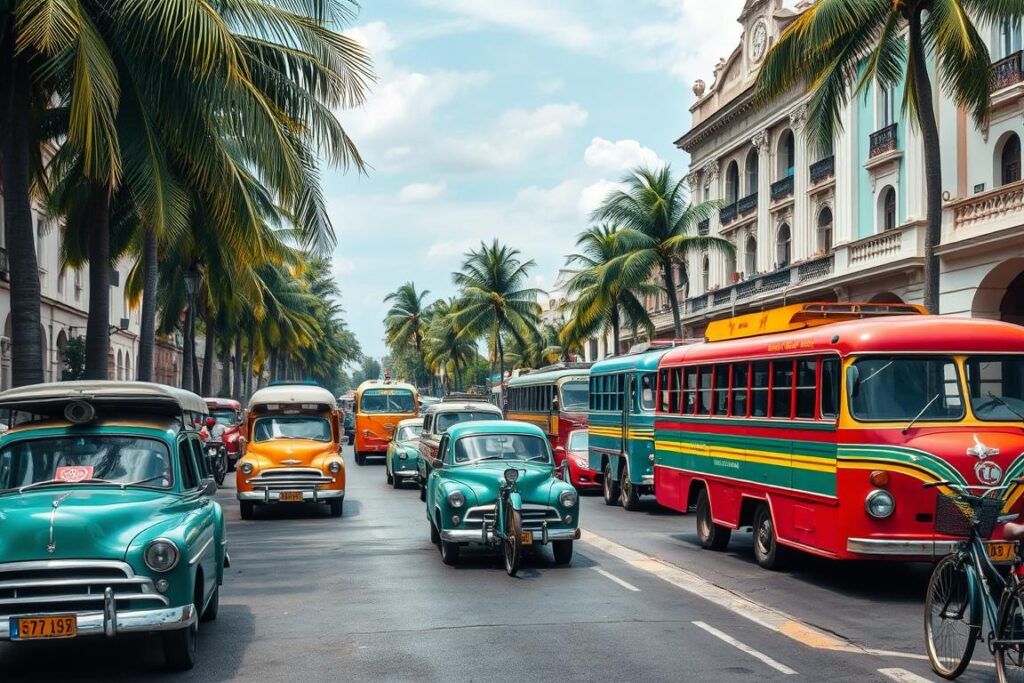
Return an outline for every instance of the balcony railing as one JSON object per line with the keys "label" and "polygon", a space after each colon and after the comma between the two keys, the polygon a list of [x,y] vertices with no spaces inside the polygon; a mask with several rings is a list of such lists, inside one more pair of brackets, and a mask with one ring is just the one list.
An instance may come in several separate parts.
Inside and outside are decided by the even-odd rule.
{"label": "balcony railing", "polygon": [[747,298],[753,295],[757,288],[757,279],[750,279],[735,286],[737,300]]}
{"label": "balcony railing", "polygon": [[789,175],[771,184],[771,197],[772,201],[777,201],[793,195],[795,185],[794,180],[794,176]]}
{"label": "balcony railing", "polygon": [[849,264],[858,266],[866,262],[878,260],[888,260],[901,255],[903,244],[902,230],[891,230],[859,241],[851,245],[849,252]]}
{"label": "balcony railing", "polygon": [[968,228],[991,231],[1017,224],[1022,211],[1024,211],[1024,181],[997,188],[988,192],[965,199],[953,205],[954,229],[959,231]]}
{"label": "balcony railing", "polygon": [[722,207],[719,215],[721,224],[724,225],[728,224],[735,220],[737,216],[737,204],[733,203]]}
{"label": "balcony railing", "polygon": [[691,299],[690,308],[692,312],[697,312],[702,311],[706,309],[708,305],[708,296],[707,294]]}
{"label": "balcony railing", "polygon": [[698,223],[698,234],[701,236],[708,236],[710,231],[710,219],[704,219]]}
{"label": "balcony railing", "polygon": [[818,279],[831,275],[834,269],[834,255],[829,255],[814,260],[803,263],[797,266],[797,278],[798,282],[803,282],[811,280]]}
{"label": "balcony railing", "polygon": [[757,209],[758,202],[758,193],[755,192],[739,200],[736,205],[737,211],[739,215],[743,215]]}
{"label": "balcony railing", "polygon": [[998,90],[1024,81],[1024,52],[1018,51],[1001,60],[995,62],[992,66],[993,89]]}
{"label": "balcony railing", "polygon": [[712,297],[713,301],[713,305],[718,306],[730,302],[732,299],[733,287],[730,287],[721,289],[714,292]]}
{"label": "balcony railing", "polygon": [[894,123],[870,135],[870,146],[869,157],[875,157],[887,152],[894,151],[897,147],[897,124]]}
{"label": "balcony railing", "polygon": [[831,155],[811,164],[809,171],[811,184],[816,184],[834,176],[835,174],[835,156]]}

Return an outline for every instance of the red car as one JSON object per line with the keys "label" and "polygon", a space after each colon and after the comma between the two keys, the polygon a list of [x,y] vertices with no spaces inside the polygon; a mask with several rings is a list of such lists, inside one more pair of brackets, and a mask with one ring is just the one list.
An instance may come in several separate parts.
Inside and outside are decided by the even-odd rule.
{"label": "red car", "polygon": [[556,465],[561,468],[563,461],[569,461],[570,483],[579,490],[597,489],[601,486],[597,479],[598,471],[589,468],[588,455],[589,434],[586,428],[571,431],[566,441],[565,449],[559,446],[555,450]]}
{"label": "red car", "polygon": [[211,416],[215,418],[219,424],[225,427],[223,441],[227,452],[230,470],[234,471],[236,462],[241,456],[239,446],[240,430],[243,419],[241,406],[239,402],[230,399],[212,398],[206,398],[206,402]]}

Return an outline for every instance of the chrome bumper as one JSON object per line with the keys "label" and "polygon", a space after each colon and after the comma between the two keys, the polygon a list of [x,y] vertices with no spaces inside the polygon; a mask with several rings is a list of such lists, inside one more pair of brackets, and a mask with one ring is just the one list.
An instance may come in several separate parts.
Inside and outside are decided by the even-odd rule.
{"label": "chrome bumper", "polygon": [[[440,532],[441,539],[448,542],[471,543],[491,543],[498,540],[489,528],[485,533],[481,530],[462,529],[452,530],[445,529]],[[580,538],[580,529],[546,529],[546,534],[540,531],[534,531],[534,544],[544,544],[549,541],[576,540]]]}
{"label": "chrome bumper", "polygon": [[415,470],[395,470],[391,473],[396,477],[403,478],[419,478],[419,473]]}
{"label": "chrome bumper", "polygon": [[[268,503],[279,502],[281,491],[267,489],[262,491],[242,492],[237,492],[237,499],[241,501],[249,501],[261,503]],[[333,490],[308,490],[302,491],[304,501],[317,502],[321,502],[332,499],[344,498],[345,490],[331,489]]]}
{"label": "chrome bumper", "polygon": [[902,556],[909,557],[913,556],[927,558],[944,556],[953,553],[957,547],[958,541],[941,540],[937,541],[921,540],[850,538],[847,543],[847,552],[865,555],[882,556]]}
{"label": "chrome bumper", "polygon": [[654,486],[654,478],[653,474],[649,475],[642,475],[642,484],[646,486]]}
{"label": "chrome bumper", "polygon": [[[196,622],[197,616],[194,606],[190,604],[182,607],[117,612],[111,604],[105,604],[104,612],[95,612],[77,613],[77,636],[101,635],[114,636],[121,633],[171,631],[193,626]],[[11,618],[0,618],[0,640],[11,640]],[[32,616],[32,614],[25,614],[20,616]]]}

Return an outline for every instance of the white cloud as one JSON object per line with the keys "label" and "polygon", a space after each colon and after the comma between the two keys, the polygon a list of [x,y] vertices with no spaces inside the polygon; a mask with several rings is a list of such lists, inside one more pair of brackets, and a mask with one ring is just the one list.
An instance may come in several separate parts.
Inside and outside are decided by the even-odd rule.
{"label": "white cloud", "polygon": [[605,180],[600,180],[584,188],[581,192],[578,205],[579,211],[584,215],[588,216],[600,207],[609,194],[624,187],[621,183]]}
{"label": "white cloud", "polygon": [[654,150],[643,146],[635,140],[627,139],[614,142],[600,137],[595,137],[584,153],[584,161],[588,166],[608,170],[628,170],[639,166],[649,168],[657,168],[665,165]]}
{"label": "white cloud", "polygon": [[447,190],[447,183],[442,182],[438,183],[413,183],[405,186],[398,192],[398,200],[403,203],[413,203],[428,202],[439,198],[445,194]]}

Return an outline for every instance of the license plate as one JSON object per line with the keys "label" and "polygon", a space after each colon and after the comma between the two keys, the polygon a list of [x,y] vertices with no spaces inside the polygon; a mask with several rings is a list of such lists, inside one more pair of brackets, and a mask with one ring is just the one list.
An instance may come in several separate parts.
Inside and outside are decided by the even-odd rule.
{"label": "license plate", "polygon": [[991,542],[986,545],[988,556],[994,562],[1009,562],[1013,560],[1015,555],[1015,544],[1011,542]]}
{"label": "license plate", "polygon": [[533,531],[521,531],[521,541],[523,545],[529,545],[533,543]]}
{"label": "license plate", "polygon": [[282,502],[303,502],[304,498],[302,491],[295,492],[291,491],[280,492],[279,499]]}
{"label": "license plate", "polygon": [[77,617],[73,615],[55,615],[49,616],[12,618],[12,639],[19,640],[69,638],[77,636]]}

